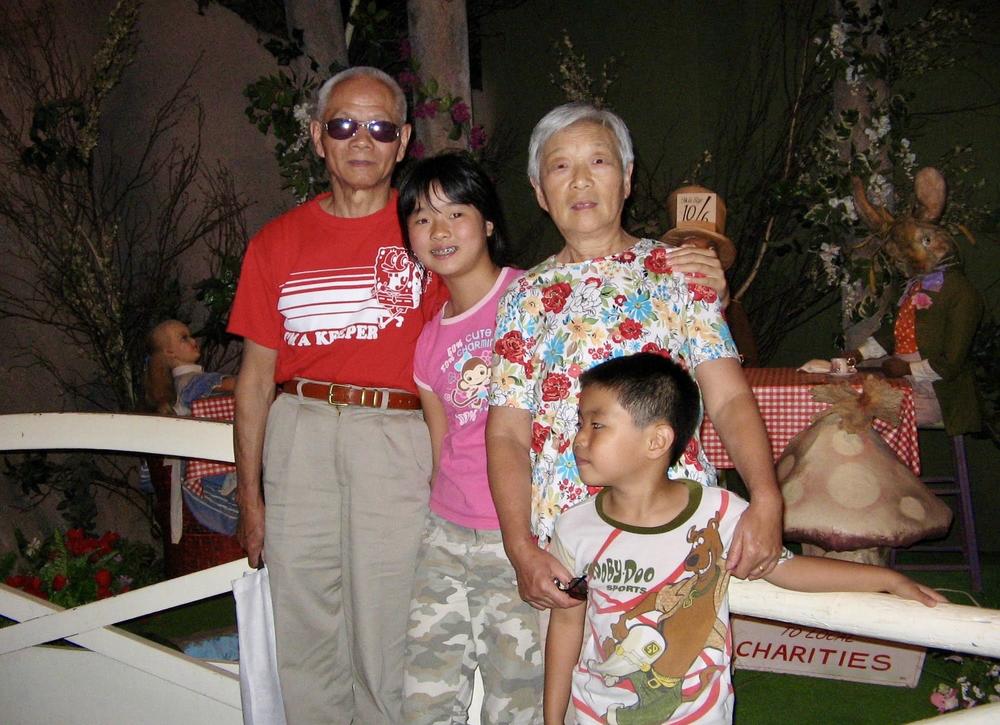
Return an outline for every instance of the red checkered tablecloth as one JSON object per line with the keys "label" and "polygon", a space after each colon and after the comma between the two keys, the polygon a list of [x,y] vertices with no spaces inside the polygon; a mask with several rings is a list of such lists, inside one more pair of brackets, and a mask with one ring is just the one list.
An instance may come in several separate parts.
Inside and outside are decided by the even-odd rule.
{"label": "red checkered tablecloth", "polygon": [[[811,392],[813,387],[842,379],[820,374],[803,373],[791,368],[746,368],[744,372],[756,398],[771,442],[773,456],[776,461],[793,437],[811,424],[816,414],[828,408],[828,404],[814,401]],[[904,390],[899,426],[894,427],[876,418],[874,426],[901,461],[916,474],[920,475],[920,457],[913,396],[910,388],[903,380],[890,382]],[[700,431],[701,443],[710,461],[718,468],[735,468],[707,414]],[[857,375],[845,379],[860,389],[862,375]]]}
{"label": "red checkered tablecloth", "polygon": [[[232,395],[217,395],[198,399],[191,404],[191,415],[195,418],[208,419],[226,422],[232,422],[235,414],[235,402]],[[188,462],[185,477],[185,485],[190,487],[194,482],[206,476],[225,474],[236,470],[232,464],[197,459],[193,459]]]}

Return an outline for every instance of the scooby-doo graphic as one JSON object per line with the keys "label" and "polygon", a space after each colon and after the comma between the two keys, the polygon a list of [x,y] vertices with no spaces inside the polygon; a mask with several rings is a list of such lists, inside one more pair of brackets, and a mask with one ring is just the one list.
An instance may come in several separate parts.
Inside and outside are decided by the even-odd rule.
{"label": "scooby-doo graphic", "polygon": [[623,614],[612,627],[612,636],[604,642],[604,661],[591,660],[587,664],[590,671],[603,677],[605,685],[612,687],[627,679],[639,700],[633,704],[617,703],[610,706],[605,720],[612,725],[639,725],[666,722],[683,702],[695,700],[704,690],[719,667],[708,666],[700,673],[697,691],[685,694],[682,689],[685,675],[705,647],[722,650],[725,645],[725,625],[718,619],[718,610],[725,594],[728,578],[723,559],[724,548],[718,529],[719,513],[704,528],[699,530],[692,526],[686,539],[692,545],[684,563],[684,570],[692,574],[683,580],[649,593],[638,605]]}

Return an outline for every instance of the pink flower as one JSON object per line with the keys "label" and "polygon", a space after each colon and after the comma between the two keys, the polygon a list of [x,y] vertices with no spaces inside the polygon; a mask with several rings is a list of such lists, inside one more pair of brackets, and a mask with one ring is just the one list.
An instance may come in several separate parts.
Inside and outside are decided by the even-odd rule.
{"label": "pink flower", "polygon": [[474,151],[482,148],[485,146],[487,139],[485,129],[480,125],[476,125],[471,128],[469,136],[469,141],[470,149]]}
{"label": "pink flower", "polygon": [[408,91],[420,85],[420,81],[419,76],[410,70],[402,70],[397,76],[397,80],[404,91]]}
{"label": "pink flower", "polygon": [[953,688],[948,688],[942,683],[930,696],[931,703],[941,712],[947,712],[956,709],[959,704],[956,690]]}
{"label": "pink flower", "polygon": [[464,101],[459,101],[452,106],[451,111],[451,118],[455,124],[463,124],[471,120],[471,112],[469,107]]}
{"label": "pink flower", "polygon": [[433,99],[417,104],[414,110],[414,118],[425,118],[432,119],[437,115],[439,108],[439,101],[436,99]]}
{"label": "pink flower", "polygon": [[424,158],[425,154],[425,147],[420,141],[416,141],[410,145],[408,153],[409,156],[415,159],[420,159]]}
{"label": "pink flower", "polygon": [[926,309],[932,306],[933,302],[930,296],[923,292],[919,292],[913,295],[913,303],[915,308],[921,310]]}

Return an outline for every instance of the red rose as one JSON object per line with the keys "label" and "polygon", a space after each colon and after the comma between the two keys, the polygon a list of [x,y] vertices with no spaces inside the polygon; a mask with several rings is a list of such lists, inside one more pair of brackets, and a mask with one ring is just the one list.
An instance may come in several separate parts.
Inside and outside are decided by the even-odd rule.
{"label": "red rose", "polygon": [[550,373],[545,379],[542,384],[542,397],[543,401],[551,402],[563,399],[567,397],[570,387],[570,379],[567,375],[560,373]]}
{"label": "red rose", "polygon": [[48,598],[42,589],[42,580],[37,576],[33,576],[31,577],[26,577],[26,581],[23,587],[23,591],[34,596],[44,599]]}
{"label": "red rose", "polygon": [[54,576],[52,582],[52,589],[57,592],[65,588],[68,580],[64,575],[60,574]]}
{"label": "red rose", "polygon": [[23,575],[12,575],[6,577],[4,581],[5,584],[11,587],[20,589],[24,587],[28,579]]}
{"label": "red rose", "polygon": [[97,592],[97,599],[104,599],[112,596],[112,592],[111,592],[110,588],[104,587],[99,586]]}
{"label": "red rose", "polygon": [[531,448],[536,453],[540,453],[543,447],[545,441],[548,437],[551,431],[550,427],[544,426],[536,422],[532,422],[532,439]]}
{"label": "red rose", "polygon": [[109,531],[102,535],[98,542],[98,547],[102,555],[107,554],[112,552],[115,545],[121,537],[118,534],[114,532]]}
{"label": "red rose", "polygon": [[495,353],[512,362],[522,362],[525,350],[525,342],[522,334],[518,331],[512,331],[507,333],[495,343],[494,348]]}
{"label": "red rose", "polygon": [[662,348],[653,342],[648,342],[641,348],[641,352],[651,353],[659,355],[670,360],[671,356],[669,349]]}
{"label": "red rose", "polygon": [[614,255],[613,259],[620,262],[625,263],[629,263],[635,260],[636,256],[634,252],[630,250],[627,250],[615,256]]}
{"label": "red rose", "polygon": [[543,289],[542,294],[542,301],[544,309],[548,312],[558,312],[562,310],[565,305],[565,303],[572,291],[571,286],[567,283],[563,282],[551,285]]}
{"label": "red rose", "polygon": [[614,298],[614,304],[619,307],[623,305],[626,300],[625,295],[618,294]]}
{"label": "red rose", "polygon": [[667,274],[671,273],[671,269],[665,248],[658,246],[653,249],[645,259],[644,265],[647,270],[655,274]]}
{"label": "red rose", "polygon": [[699,301],[703,300],[709,303],[715,302],[718,298],[716,291],[712,288],[705,285],[692,283],[687,285],[692,294],[695,301]]}
{"label": "red rose", "polygon": [[638,339],[642,335],[643,329],[642,324],[634,320],[628,319],[620,322],[618,329],[620,336],[624,339]]}
{"label": "red rose", "polygon": [[103,568],[96,571],[94,575],[94,579],[99,588],[109,588],[112,580],[112,573],[108,570]]}

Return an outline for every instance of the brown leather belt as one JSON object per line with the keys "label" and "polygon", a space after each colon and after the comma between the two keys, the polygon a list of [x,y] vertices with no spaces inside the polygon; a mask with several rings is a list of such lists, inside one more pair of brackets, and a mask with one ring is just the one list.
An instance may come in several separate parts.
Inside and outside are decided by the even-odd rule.
{"label": "brown leather belt", "polygon": [[367,388],[331,383],[317,383],[293,380],[280,383],[279,388],[284,393],[322,400],[334,406],[357,406],[386,409],[421,410],[421,403],[418,395],[403,391],[398,391],[379,388]]}

